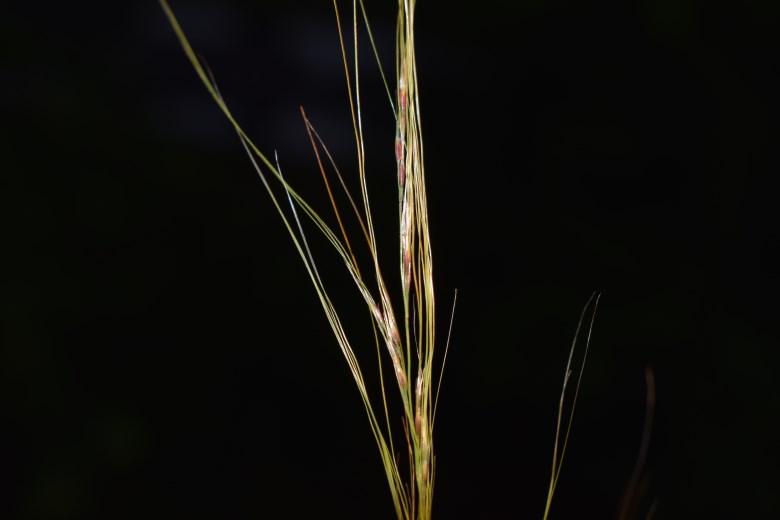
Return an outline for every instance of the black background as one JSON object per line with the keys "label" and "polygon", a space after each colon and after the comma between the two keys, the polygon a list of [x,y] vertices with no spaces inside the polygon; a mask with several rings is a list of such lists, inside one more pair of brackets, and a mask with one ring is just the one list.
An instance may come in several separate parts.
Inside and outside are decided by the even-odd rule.
{"label": "black background", "polygon": [[[578,315],[593,290],[603,293],[569,447],[551,518],[612,518],[636,457],[643,429],[645,366],[652,366],[657,380],[657,403],[642,511],[657,498],[656,518],[774,518],[780,513],[774,420],[778,413],[776,317],[778,242],[776,215],[778,3],[758,0],[725,4],[688,0],[609,2],[530,1],[469,3],[420,1],[416,29],[441,340],[456,287],[459,300],[436,426],[437,472],[435,513],[438,518],[541,518],[546,493],[559,390]],[[0,515],[5,518],[392,518],[391,502],[358,394],[290,241],[231,129],[189,66],[158,3],[150,1],[91,5],[64,3],[10,5],[0,20],[2,139],[2,240],[0,380]],[[262,150],[277,153],[286,175],[326,215],[329,211],[298,109],[301,104],[354,184],[354,150],[333,10],[329,2],[197,1],[172,4],[193,44],[210,65],[231,108]],[[395,194],[392,115],[369,54],[361,73],[373,209],[394,280]],[[370,378],[376,373],[367,315],[326,246],[312,237]],[[387,70],[392,71],[395,5],[371,1],[368,10]]]}

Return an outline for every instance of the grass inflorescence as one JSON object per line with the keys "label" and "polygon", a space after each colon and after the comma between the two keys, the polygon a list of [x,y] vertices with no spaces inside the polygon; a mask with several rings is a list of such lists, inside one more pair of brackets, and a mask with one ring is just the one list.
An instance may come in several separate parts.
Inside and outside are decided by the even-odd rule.
{"label": "grass inflorescence", "polygon": [[[301,107],[301,114],[337,225],[331,227],[298,193],[284,177],[277,157],[265,155],[244,131],[228,107],[207,67],[196,55],[166,0],[159,0],[191,64],[213,98],[234,129],[295,247],[315,290],[329,324],[357,386],[382,461],[397,517],[402,520],[429,520],[432,515],[435,470],[434,433],[436,407],[449,337],[442,355],[434,357],[436,343],[434,278],[425,176],[421,118],[414,31],[415,0],[398,0],[395,77],[392,87],[383,72],[363,1],[352,0],[351,16],[343,16],[337,0],[333,3],[345,74],[356,154],[359,194],[353,197],[326,145]],[[364,25],[387,92],[395,123],[394,155],[398,190],[398,264],[394,269],[400,281],[398,294],[392,293],[385,280],[369,198],[358,57],[358,28]],[[303,227],[312,223],[336,251],[365,305],[375,333],[379,383],[377,392],[370,392],[358,356],[322,278]],[[591,307],[594,312],[599,297],[594,294],[583,312],[568,361],[560,400],[550,482],[544,512],[547,519],[559,477],[582,372],[574,368],[573,355],[579,333]],[[345,213],[336,201],[334,186],[342,188],[349,205]],[[402,420],[394,420],[388,399],[398,399]],[[368,261],[358,262],[358,246],[368,251]],[[345,225],[348,214],[357,225]],[[347,228],[358,230],[358,235],[349,236]],[[383,364],[393,370],[389,374],[382,371]],[[568,391],[574,374],[574,392]],[[592,326],[592,313],[585,351]]]}
{"label": "grass inflorescence", "polygon": [[[414,0],[400,0],[397,21],[396,56],[396,82],[392,90],[385,80],[396,122],[395,155],[398,181],[399,257],[400,295],[391,296],[380,262],[368,191],[360,91],[357,37],[359,22],[364,23],[377,60],[378,56],[362,0],[352,3],[351,24],[353,56],[348,54],[343,20],[337,1],[334,5],[348,90],[357,157],[360,190],[359,197],[352,197],[322,140],[302,109],[302,114],[338,225],[335,231],[285,180],[276,156],[273,161],[246,134],[228,107],[209,71],[197,57],[167,2],[161,0],[161,4],[191,64],[217,104],[234,128],[286,229],[314,287],[329,324],[348,364],[361,397],[384,467],[397,518],[426,520],[431,517],[435,468],[433,435],[436,397],[442,371],[434,370],[435,310],[432,255],[429,232],[416,60],[414,48]],[[340,257],[368,309],[380,351],[384,351],[392,367],[392,376],[382,374],[380,364],[381,396],[370,395],[363,371],[338,311],[333,304],[304,231],[303,219],[308,219],[328,240]],[[359,267],[353,244],[345,230],[342,213],[335,200],[323,155],[345,189],[370,257],[370,265]],[[390,381],[394,382],[403,410],[400,426],[391,418],[388,405]],[[405,457],[392,437],[402,431]],[[276,195],[271,182],[281,184],[284,196]]]}

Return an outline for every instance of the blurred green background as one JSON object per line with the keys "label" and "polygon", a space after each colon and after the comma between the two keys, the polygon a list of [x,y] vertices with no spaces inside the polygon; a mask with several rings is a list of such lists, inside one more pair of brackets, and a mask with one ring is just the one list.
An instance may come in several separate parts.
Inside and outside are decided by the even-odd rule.
{"label": "blurred green background", "polygon": [[[651,365],[657,379],[657,403],[643,507],[658,499],[656,518],[775,518],[780,512],[776,448],[778,243],[776,200],[779,3],[753,0],[737,4],[688,0],[586,1],[527,0],[480,3],[419,1],[416,26],[431,216],[442,340],[455,287],[459,299],[437,424],[437,518],[540,518],[543,510],[560,384],[579,313],[593,290],[603,292],[568,454],[551,518],[612,518],[638,452],[644,416],[644,368]],[[186,61],[157,1],[85,4],[12,2],[0,19],[2,273],[0,282],[0,517],[25,519],[140,518],[392,518],[391,501],[357,393],[294,251],[237,139]],[[277,151],[286,176],[326,214],[329,210],[298,108],[304,107],[346,174],[354,179],[354,146],[331,2],[200,1],[171,3],[192,43],[209,63],[230,106],[263,151]],[[392,115],[369,55],[362,70],[372,202],[390,267],[395,265],[396,208]],[[375,367],[368,317],[326,246],[314,239],[367,367]],[[395,4],[388,1],[367,6],[386,67],[392,73]]]}

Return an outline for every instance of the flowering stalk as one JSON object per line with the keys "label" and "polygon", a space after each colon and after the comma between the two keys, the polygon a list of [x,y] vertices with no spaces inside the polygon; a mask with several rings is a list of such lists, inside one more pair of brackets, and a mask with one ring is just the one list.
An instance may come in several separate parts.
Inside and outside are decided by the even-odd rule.
{"label": "flowering stalk", "polygon": [[[398,0],[395,101],[391,103],[396,119],[395,155],[399,194],[399,251],[403,320],[399,326],[392,298],[383,279],[367,190],[358,62],[358,17],[364,18],[372,48],[374,44],[362,0],[353,0],[351,25],[354,55],[348,58],[338,2],[334,2],[356,145],[361,205],[355,202],[324,144],[303,111],[303,116],[338,224],[339,236],[285,180],[277,163],[268,159],[245,133],[230,111],[210,75],[197,58],[166,0],[159,0],[186,54],[203,83],[234,128],[287,231],[312,283],[359,391],[384,467],[397,517],[403,520],[427,520],[431,518],[434,473],[433,426],[435,403],[434,386],[434,296],[432,259],[429,235],[414,40],[414,0]],[[403,407],[402,427],[409,452],[408,476],[402,476],[408,469],[402,467],[392,439],[398,427],[393,428],[389,415],[385,384],[380,365],[381,397],[385,426],[381,423],[375,410],[375,398],[369,395],[358,358],[322,280],[304,231],[306,219],[320,231],[336,250],[369,310],[379,343],[384,345]],[[362,274],[328,181],[321,151],[327,156],[349,199],[364,236],[372,265],[370,280]],[[282,197],[270,184],[275,180],[284,192]]]}

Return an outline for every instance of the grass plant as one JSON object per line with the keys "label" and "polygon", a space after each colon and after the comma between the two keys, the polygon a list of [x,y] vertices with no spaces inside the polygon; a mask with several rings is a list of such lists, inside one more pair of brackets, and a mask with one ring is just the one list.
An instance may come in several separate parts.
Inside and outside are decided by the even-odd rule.
{"label": "grass plant", "polygon": [[[212,75],[193,50],[167,1],[159,1],[195,71],[235,131],[292,241],[310,279],[359,392],[383,465],[397,517],[404,520],[428,520],[432,515],[435,470],[434,433],[437,401],[449,338],[445,341],[443,353],[435,358],[436,335],[433,263],[430,238],[414,29],[415,0],[398,0],[395,77],[392,87],[381,72],[395,121],[395,164],[397,173],[398,223],[397,265],[393,269],[400,280],[400,293],[391,295],[379,257],[379,245],[372,215],[367,178],[358,57],[358,28],[364,24],[376,61],[380,62],[363,1],[353,0],[350,16],[342,14],[337,0],[333,1],[350,106],[360,188],[358,196],[353,196],[327,148],[302,108],[302,115],[335,217],[335,225],[330,225],[298,193],[284,177],[277,158],[264,154],[244,131],[223,98]],[[367,308],[375,334],[380,386],[378,395],[371,395],[359,358],[321,275],[304,228],[312,224],[335,249]],[[574,368],[576,337],[568,360],[559,407],[550,483],[544,515],[547,519],[559,476],[582,372]],[[350,206],[345,210],[336,203],[333,178],[343,189]],[[398,399],[402,413],[400,423],[394,418],[388,400]],[[599,301],[594,294],[583,312],[577,334],[587,320],[587,311]],[[346,218],[354,218],[360,236],[348,236]],[[369,261],[359,263],[357,247],[366,249]],[[577,382],[570,393],[573,373]],[[391,373],[382,370],[383,365],[392,368]]]}
{"label": "grass plant", "polygon": [[[398,180],[398,212],[400,235],[398,256],[401,285],[400,303],[390,294],[381,268],[367,185],[357,46],[358,22],[361,17],[371,35],[363,2],[353,2],[351,21],[354,56],[348,56],[339,5],[334,1],[351,111],[360,181],[360,197],[356,200],[347,192],[371,259],[370,266],[361,268],[346,232],[341,211],[336,203],[320,152],[330,155],[309,120],[303,115],[338,224],[338,231],[333,230],[284,178],[276,158],[272,162],[247,135],[229,109],[210,73],[197,57],[167,2],[160,1],[187,56],[213,98],[233,126],[286,229],[315,289],[327,319],[350,369],[359,392],[383,463],[397,518],[426,520],[431,517],[434,475],[433,436],[436,398],[442,372],[434,372],[435,310],[432,255],[430,243],[414,38],[414,0],[400,0],[397,24],[396,94],[390,98],[396,122],[395,152]],[[370,396],[360,363],[337,310],[320,275],[304,231],[303,218],[310,220],[332,245],[342,260],[367,307],[376,333],[377,346],[389,356],[393,375],[381,374],[381,396]],[[400,451],[393,441],[393,424],[387,403],[390,381],[394,381],[403,409],[402,425],[408,462],[403,464]],[[274,180],[283,186],[284,196],[280,197],[270,185]],[[342,186],[346,186],[335,164],[330,163]]]}

